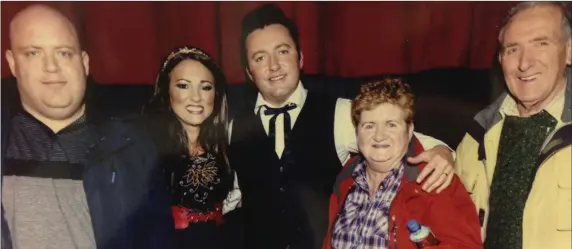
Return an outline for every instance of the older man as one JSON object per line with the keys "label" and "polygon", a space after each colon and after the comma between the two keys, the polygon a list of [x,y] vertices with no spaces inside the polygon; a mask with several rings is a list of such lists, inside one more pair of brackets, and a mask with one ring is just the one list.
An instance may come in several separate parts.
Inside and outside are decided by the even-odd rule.
{"label": "older man", "polygon": [[520,249],[547,248],[572,248],[571,217],[572,148],[571,139],[572,71],[569,66],[572,62],[572,48],[570,16],[563,4],[548,2],[526,2],[519,4],[510,11],[509,17],[499,34],[500,51],[498,56],[509,92],[503,95],[494,103],[476,115],[474,128],[463,139],[457,150],[456,168],[477,207],[481,219],[483,240],[486,248]]}
{"label": "older man", "polygon": [[[21,106],[2,107],[2,240],[3,246],[21,249],[54,248],[64,249],[115,248],[169,248],[170,234],[174,227],[170,212],[168,198],[152,153],[153,148],[139,147],[129,151],[121,150],[123,144],[140,142],[130,140],[126,127],[118,123],[96,122],[94,113],[89,111],[84,101],[86,89],[86,78],[89,72],[89,56],[81,47],[76,30],[71,22],[58,11],[43,5],[32,5],[18,13],[10,24],[10,50],[6,51],[6,57],[12,74],[16,77]],[[121,156],[127,153],[152,156],[140,156],[141,160],[124,162]],[[100,153],[102,146],[113,152],[109,154]]]}

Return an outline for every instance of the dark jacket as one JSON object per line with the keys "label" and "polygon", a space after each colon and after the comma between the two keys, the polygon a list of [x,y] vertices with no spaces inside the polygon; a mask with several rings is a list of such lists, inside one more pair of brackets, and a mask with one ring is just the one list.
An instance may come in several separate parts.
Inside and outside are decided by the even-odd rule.
{"label": "dark jacket", "polygon": [[[411,249],[417,248],[409,238],[410,234],[406,224],[411,219],[416,219],[420,224],[428,226],[442,242],[436,249],[479,249],[483,247],[480,237],[480,228],[477,213],[474,205],[467,192],[457,176],[455,175],[452,184],[442,192],[438,194],[434,192],[427,193],[421,189],[422,184],[417,184],[416,179],[419,173],[426,164],[422,163],[417,166],[413,165],[405,165],[404,174],[398,193],[393,201],[389,213],[390,217],[389,226],[389,241],[388,248]],[[330,249],[333,226],[339,215],[350,189],[354,182],[352,174],[361,160],[359,155],[349,160],[339,175],[330,200],[330,226],[324,242],[323,249]],[[409,147],[408,155],[417,155],[423,151],[423,147],[414,136]]]}
{"label": "dark jacket", "polygon": [[[136,129],[127,120],[95,118],[95,112],[90,112],[88,107],[86,112],[89,122],[96,125],[100,140],[89,152],[87,165],[83,174],[83,183],[90,214],[97,247],[99,249],[155,249],[172,248],[174,228],[174,224],[171,213],[167,189],[158,166],[157,154],[154,145],[148,137]],[[10,130],[10,109],[3,106],[2,115],[2,161],[4,161],[5,150]],[[11,237],[2,211],[2,248],[11,248]]]}

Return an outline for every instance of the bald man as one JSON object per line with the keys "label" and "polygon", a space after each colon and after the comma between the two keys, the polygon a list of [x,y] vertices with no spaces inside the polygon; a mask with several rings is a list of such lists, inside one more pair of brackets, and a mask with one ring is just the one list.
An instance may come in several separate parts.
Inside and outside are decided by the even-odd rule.
{"label": "bald man", "polygon": [[[98,119],[94,108],[84,101],[89,70],[89,55],[82,49],[74,25],[58,11],[43,5],[32,5],[18,13],[10,23],[10,49],[5,53],[11,72],[16,77],[21,106],[2,107],[2,238],[3,248],[31,249],[46,248],[71,249],[85,249],[100,248],[111,249],[170,248],[174,229],[167,192],[152,150],[145,141],[132,141],[129,137],[145,137],[133,134],[133,129],[125,123]],[[140,161],[125,160],[139,154]],[[142,144],[122,149],[128,143]]]}
{"label": "bald man", "polygon": [[24,109],[56,133],[83,115],[85,109],[83,101],[86,87],[86,77],[89,72],[89,57],[87,53],[81,50],[78,37],[73,25],[68,19],[58,12],[45,6],[34,5],[17,14],[10,24],[10,39],[11,49],[6,52],[6,58],[12,73],[18,80],[18,87]]}

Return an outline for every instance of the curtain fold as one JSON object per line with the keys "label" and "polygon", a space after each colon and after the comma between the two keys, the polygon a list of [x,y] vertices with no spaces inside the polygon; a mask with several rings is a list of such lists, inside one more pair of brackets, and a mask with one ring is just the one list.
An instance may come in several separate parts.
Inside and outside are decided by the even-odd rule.
{"label": "curtain fold", "polygon": [[[300,40],[304,58],[304,72],[346,77],[414,72],[433,68],[450,67],[490,68],[495,57],[499,27],[507,12],[514,2],[277,2],[278,6],[299,25]],[[125,83],[130,84],[153,83],[161,60],[176,46],[191,45],[202,47],[215,57],[231,83],[240,83],[244,81],[244,70],[241,65],[239,40],[241,19],[249,11],[266,2],[58,2],[50,4],[65,13],[78,27],[80,35],[91,58],[91,74],[101,84]],[[10,71],[5,60],[5,51],[9,46],[9,22],[16,13],[32,2],[1,2],[2,35],[2,77],[10,76]]]}

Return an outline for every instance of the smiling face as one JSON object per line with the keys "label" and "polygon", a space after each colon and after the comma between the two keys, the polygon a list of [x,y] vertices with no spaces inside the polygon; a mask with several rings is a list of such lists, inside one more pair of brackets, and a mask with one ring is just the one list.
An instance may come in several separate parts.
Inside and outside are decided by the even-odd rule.
{"label": "smiling face", "polygon": [[406,123],[406,114],[404,110],[395,104],[384,103],[379,105],[371,110],[365,110],[361,112],[360,118],[357,124],[357,138],[359,150],[366,160],[369,168],[380,173],[387,173],[393,168],[399,165],[400,161],[406,153],[408,148],[409,142],[413,134],[413,124]]}
{"label": "smiling face", "polygon": [[275,105],[280,105],[286,101],[294,91],[298,84],[302,63],[295,44],[287,28],[279,24],[273,24],[261,29],[259,29],[251,33],[246,40],[246,51],[248,66],[246,71],[251,80],[255,83],[261,94],[265,100]]}
{"label": "smiling face", "polygon": [[58,12],[47,7],[39,6],[34,6],[23,11],[16,16],[10,26],[10,35],[11,49],[6,52],[6,58],[12,73],[17,79],[18,88],[23,106],[28,112],[49,126],[54,121],[74,120],[82,114],[83,101],[86,88],[86,79],[89,69],[89,58],[86,52],[82,51],[76,31],[70,21]]}
{"label": "smiling face", "polygon": [[199,126],[210,116],[213,111],[215,96],[215,84],[214,77],[210,71],[203,65],[199,62],[194,60],[183,60],[171,70],[169,85],[170,101],[171,107],[174,112],[183,125],[194,126]]}
{"label": "smiling face", "polygon": [[500,36],[502,48],[499,58],[508,88],[519,104],[525,108],[536,107],[532,114],[544,108],[566,84],[565,71],[566,64],[570,64],[572,60],[571,39],[565,39],[561,23],[562,13],[555,7],[548,5],[539,5],[522,11],[512,17],[511,21],[505,26]]}

